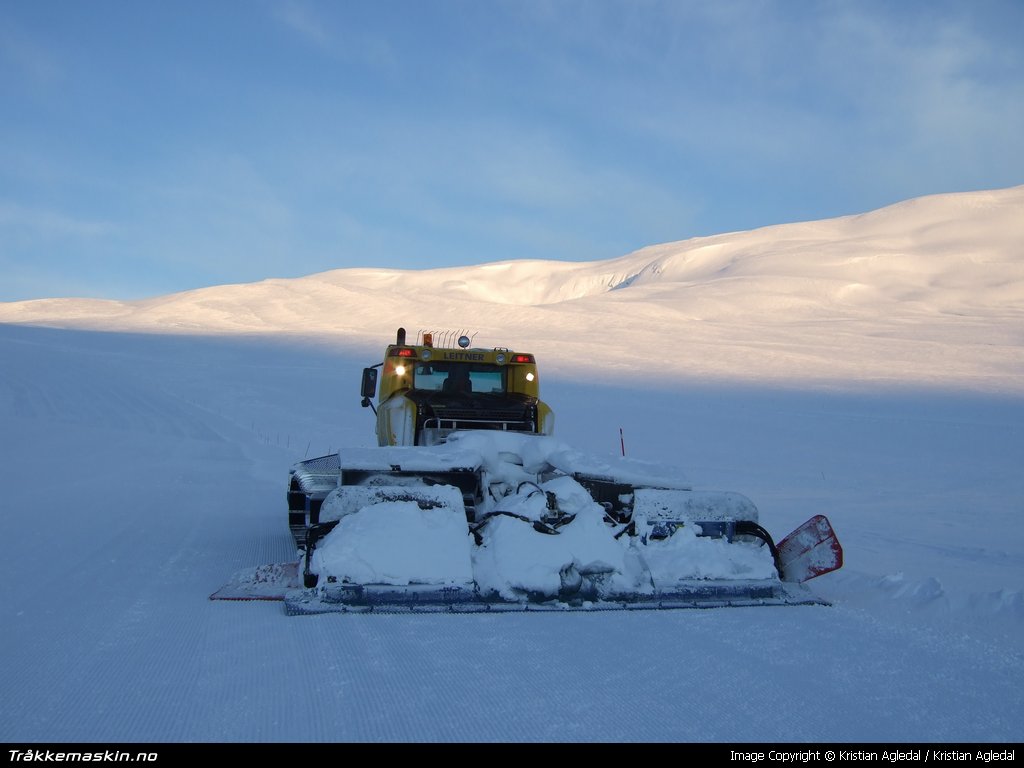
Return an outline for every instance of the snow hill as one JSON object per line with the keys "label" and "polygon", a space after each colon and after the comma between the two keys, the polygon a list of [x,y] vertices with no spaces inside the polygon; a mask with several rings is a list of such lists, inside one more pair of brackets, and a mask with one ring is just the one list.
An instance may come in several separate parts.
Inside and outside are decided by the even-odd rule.
{"label": "snow hill", "polygon": [[217,286],[134,302],[75,299],[50,299],[0,304],[0,321],[65,327],[187,334],[292,334],[347,348],[377,349],[401,324],[411,331],[461,329],[474,333],[484,346],[511,345],[536,352],[549,373],[585,369],[607,376],[635,376],[656,360],[660,372],[694,378],[843,385],[875,383],[1012,391],[1024,391],[1024,186],[998,190],[917,198],[865,214],[813,222],[788,224],[651,246],[619,258],[597,262],[513,261],[431,270],[341,269],[297,279],[272,279],[253,284]]}

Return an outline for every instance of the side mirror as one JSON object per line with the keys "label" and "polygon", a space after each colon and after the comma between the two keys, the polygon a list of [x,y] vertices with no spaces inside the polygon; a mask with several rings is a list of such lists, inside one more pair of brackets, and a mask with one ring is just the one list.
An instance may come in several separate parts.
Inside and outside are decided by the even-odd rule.
{"label": "side mirror", "polygon": [[363,370],[361,386],[362,406],[366,407],[370,405],[369,398],[374,397],[376,393],[377,379],[378,373],[376,368],[364,368]]}

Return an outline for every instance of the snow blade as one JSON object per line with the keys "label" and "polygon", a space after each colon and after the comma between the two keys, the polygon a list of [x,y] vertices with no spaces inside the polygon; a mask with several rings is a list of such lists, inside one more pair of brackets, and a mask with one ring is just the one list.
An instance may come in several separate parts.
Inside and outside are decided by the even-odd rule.
{"label": "snow blade", "polygon": [[843,563],[843,553],[842,548],[827,518],[822,515],[817,515],[804,523],[777,544],[778,559],[780,576],[785,582],[802,583],[816,577],[840,568]]}
{"label": "snow blade", "polygon": [[229,600],[250,601],[254,600],[273,601],[283,601],[290,590],[294,590],[302,586],[298,562],[263,565],[238,571],[227,584],[209,596],[209,600]]}
{"label": "snow blade", "polygon": [[483,596],[472,585],[439,587],[432,585],[335,585],[315,590],[297,590],[288,594],[284,602],[287,615],[313,615],[327,613],[453,613],[640,610],[657,610],[794,605],[829,605],[801,585],[774,581],[720,581],[694,580],[676,584],[672,588],[645,594],[618,595],[594,601],[584,600],[507,601],[500,598]]}

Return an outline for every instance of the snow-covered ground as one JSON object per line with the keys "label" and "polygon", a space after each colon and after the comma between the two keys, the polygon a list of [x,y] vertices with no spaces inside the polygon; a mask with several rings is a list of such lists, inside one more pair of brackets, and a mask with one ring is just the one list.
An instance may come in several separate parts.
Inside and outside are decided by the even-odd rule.
{"label": "snow-covered ground", "polygon": [[[420,291],[434,273],[348,273],[202,291],[97,312],[73,300],[0,306],[0,322],[42,322],[59,327],[0,326],[0,740],[275,740],[1019,741],[1024,735],[1024,429],[1022,255],[1005,241],[1020,235],[1022,189],[908,202],[884,231],[882,212],[822,224],[814,254],[836,254],[828,243],[862,241],[864,257],[902,252],[913,267],[906,280],[881,269],[866,274],[861,304],[828,307],[829,287],[806,312],[747,291],[764,280],[806,299],[807,253],[795,259],[787,282],[765,231],[721,236],[724,250],[754,243],[706,275],[647,281],[641,270],[617,290],[592,292],[573,265],[555,268],[549,286],[523,306]],[[285,616],[279,603],[211,603],[206,597],[242,568],[292,557],[284,494],[288,467],[299,458],[373,443],[372,415],[358,407],[359,370],[376,361],[398,323],[478,328],[480,342],[538,352],[545,398],[556,409],[558,439],[614,461],[622,428],[629,457],[680,465],[694,487],[741,491],[759,505],[762,524],[778,538],[818,511],[828,514],[845,548],[845,568],[808,584],[834,606],[586,614]],[[526,287],[539,290],[540,267],[489,265],[461,270],[462,279],[520,270]],[[935,202],[962,212],[964,228],[935,225]],[[691,251],[692,242],[664,248],[663,277]],[[324,334],[301,336],[303,313],[312,313]],[[920,281],[918,298],[893,290]],[[393,296],[371,281],[403,283]],[[942,270],[926,258],[930,248],[944,257]],[[140,320],[162,306],[160,319]]]}

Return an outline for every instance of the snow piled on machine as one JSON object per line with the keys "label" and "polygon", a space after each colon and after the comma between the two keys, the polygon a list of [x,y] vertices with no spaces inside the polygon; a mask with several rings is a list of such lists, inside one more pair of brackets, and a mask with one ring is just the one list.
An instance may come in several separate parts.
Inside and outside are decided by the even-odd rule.
{"label": "snow piled on machine", "polygon": [[415,501],[394,501],[368,506],[342,518],[337,526],[321,543],[313,554],[312,568],[315,572],[328,573],[340,581],[362,584],[406,585],[412,583],[435,584],[458,584],[472,581],[472,568],[469,556],[469,536],[464,517],[454,514],[455,510],[446,507],[422,509]]}
{"label": "snow piled on machine", "polygon": [[[496,595],[505,600],[552,598],[585,582],[605,595],[645,594],[690,579],[777,579],[771,551],[759,543],[700,536],[697,524],[673,524],[668,537],[658,537],[666,534],[662,520],[634,519],[637,535],[618,535],[624,527],[609,520],[606,509],[568,472],[583,472],[637,485],[657,483],[658,487],[689,491],[678,469],[625,459],[606,460],[581,453],[552,438],[503,432],[476,431],[453,434],[447,443],[432,448],[384,448],[386,463],[427,473],[459,467],[481,471],[487,492],[468,522],[460,491],[450,486],[410,487],[408,500],[384,500],[395,489],[345,488],[324,503],[324,515],[340,518],[337,526],[323,538],[313,555],[311,571],[337,582],[356,584],[476,586],[481,595]],[[345,453],[344,464],[358,466],[380,465],[383,449],[368,449],[364,455]]]}
{"label": "snow piled on machine", "polygon": [[547,510],[547,493],[554,493],[558,500],[558,506],[571,521],[559,527],[557,535],[540,534],[530,525],[515,517],[496,515],[488,520],[484,540],[473,552],[474,570],[478,586],[483,594],[496,593],[505,600],[518,600],[525,594],[554,597],[568,584],[578,583],[584,578],[601,580],[608,592],[635,592],[643,586],[642,572],[631,553],[625,537],[616,541],[611,529],[604,521],[604,510],[579,483],[566,475],[503,497],[494,510],[520,515],[530,520],[540,521]]}

